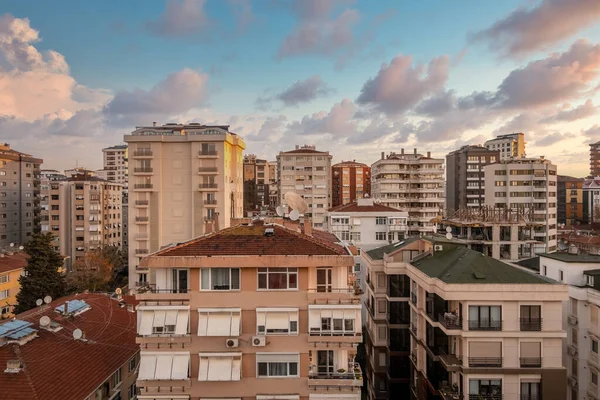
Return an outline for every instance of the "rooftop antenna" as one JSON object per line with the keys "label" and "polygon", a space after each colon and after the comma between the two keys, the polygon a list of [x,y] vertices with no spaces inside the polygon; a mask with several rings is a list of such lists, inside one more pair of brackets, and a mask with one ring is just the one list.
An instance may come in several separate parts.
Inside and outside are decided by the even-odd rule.
{"label": "rooftop antenna", "polygon": [[39,325],[42,327],[47,327],[50,325],[51,321],[51,319],[47,316],[42,316],[39,321]]}

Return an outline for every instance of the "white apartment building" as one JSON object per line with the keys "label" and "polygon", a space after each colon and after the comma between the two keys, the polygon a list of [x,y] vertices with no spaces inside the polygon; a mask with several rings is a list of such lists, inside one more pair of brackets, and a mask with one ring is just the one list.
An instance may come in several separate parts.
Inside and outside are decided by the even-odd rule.
{"label": "white apartment building", "polygon": [[583,213],[588,216],[590,222],[600,222],[600,177],[594,177],[585,179],[583,187],[584,204],[584,208]]}
{"label": "white apartment building", "polygon": [[307,202],[308,208],[307,214],[311,219],[313,226],[317,228],[325,228],[327,211],[331,205],[331,163],[332,157],[329,152],[317,151],[315,146],[297,146],[294,150],[278,153],[277,158],[278,191],[280,198],[280,204],[286,205],[285,194],[289,192],[294,192],[300,195]]}
{"label": "white apartment building", "polygon": [[128,145],[118,145],[102,149],[103,155],[103,172],[101,173],[106,175],[106,180],[118,183],[123,185],[125,192],[128,188]]}
{"label": "white apartment building", "polygon": [[124,138],[129,147],[130,169],[128,204],[128,220],[129,276],[130,287],[148,282],[147,270],[137,268],[140,258],[170,243],[176,243],[208,233],[221,227],[229,227],[231,218],[241,218],[243,213],[243,152],[245,144],[241,137],[229,131],[229,125],[208,126],[199,124],[168,124],[161,126],[155,125],[140,127]]}
{"label": "white apartment building", "polygon": [[557,167],[544,157],[538,158],[523,158],[506,160],[493,164],[485,166],[485,205],[493,207],[527,210],[533,214],[533,220],[536,224],[533,238],[542,242],[534,246],[535,253],[552,252],[556,251],[557,239]]}
{"label": "white apartment building", "polygon": [[569,378],[568,400],[595,400],[600,399],[600,386],[599,382],[600,368],[599,346],[600,338],[600,255],[579,254],[575,246],[571,246],[570,252],[546,254],[540,255],[540,274],[569,285],[569,301],[564,303],[563,316],[568,337],[563,350],[564,364],[567,369]]}
{"label": "white apartment building", "polygon": [[431,220],[442,215],[445,200],[444,195],[445,191],[444,172],[443,166],[444,160],[432,158],[429,151],[426,156],[417,153],[417,148],[413,154],[405,154],[403,148],[399,154],[393,152],[386,156],[382,151],[381,159],[372,164],[371,170],[372,178],[372,197],[378,200],[381,204],[408,212],[408,232],[410,236],[437,232],[437,225]]}
{"label": "white apartment building", "polygon": [[526,156],[525,147],[526,144],[523,133],[511,133],[513,134],[500,135],[493,139],[486,141],[484,145],[486,147],[490,150],[495,150],[499,151],[500,160],[505,160],[513,158],[521,158]]}
{"label": "white apartment building", "polygon": [[[495,259],[447,240],[413,238],[405,241],[362,253],[369,278],[367,309],[367,366],[365,375],[368,383],[368,399],[404,398],[408,392],[412,399],[427,399],[437,397],[444,399],[562,400],[566,398],[567,372],[563,366],[562,347],[566,333],[563,327],[562,306],[568,295],[566,286]],[[405,357],[410,359],[410,368],[406,369]]]}

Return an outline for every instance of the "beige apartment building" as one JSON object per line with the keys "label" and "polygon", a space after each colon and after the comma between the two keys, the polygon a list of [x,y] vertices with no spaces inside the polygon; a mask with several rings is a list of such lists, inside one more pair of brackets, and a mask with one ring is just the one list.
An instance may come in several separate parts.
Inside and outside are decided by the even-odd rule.
{"label": "beige apartment building", "polygon": [[556,251],[557,241],[557,167],[544,157],[538,158],[527,158],[509,159],[485,166],[485,203],[488,207],[503,208],[509,208],[513,210],[533,210],[533,221],[537,223],[533,232],[533,238],[542,243],[534,245],[534,253],[552,252]]}
{"label": "beige apartment building", "polygon": [[329,152],[317,151],[315,146],[297,146],[294,150],[278,153],[277,160],[278,191],[281,204],[286,205],[285,194],[292,191],[303,197],[309,207],[306,214],[311,218],[312,224],[317,228],[326,228],[326,212],[331,206],[331,164],[332,156]]}
{"label": "beige apartment building", "polygon": [[243,168],[244,196],[244,212],[245,216],[258,212],[263,208],[272,209],[276,208],[270,203],[270,184],[273,180],[271,174],[272,168],[268,161],[257,158],[255,154],[244,155]]}
{"label": "beige apartment building", "polygon": [[44,181],[41,186],[41,229],[43,233],[50,232],[55,236],[54,245],[56,251],[66,257],[65,264],[68,270],[79,260],[84,256],[86,250],[92,249],[104,246],[122,246],[122,185],[102,180],[96,177],[84,176],[76,176],[62,181]]}
{"label": "beige apartment building", "polygon": [[143,259],[140,265],[149,270],[155,284],[148,286],[146,292],[138,292],[138,342],[141,347],[140,371],[137,384],[141,392],[138,399],[202,399],[206,398],[311,400],[359,399],[363,373],[354,360],[358,343],[362,341],[360,292],[355,289],[351,273],[354,260],[345,248],[313,232],[308,221],[304,226],[304,233],[276,224],[266,224],[260,219],[249,224],[233,226],[208,235],[168,247]]}
{"label": "beige apartment building", "polygon": [[386,156],[382,151],[381,159],[372,164],[371,170],[372,180],[372,197],[384,205],[408,212],[408,232],[410,236],[436,232],[437,226],[431,221],[442,214],[444,206],[444,171],[443,166],[444,160],[432,158],[429,151],[426,156],[418,153],[416,148],[413,154],[405,153],[403,148],[399,154],[393,152]]}
{"label": "beige apartment building", "polygon": [[39,202],[40,166],[43,160],[21,152],[11,149],[9,144],[0,144],[0,247],[10,246],[11,242],[15,246],[24,244],[39,226]]}
{"label": "beige apartment building", "polygon": [[513,133],[511,134],[500,135],[495,138],[485,142],[484,146],[490,150],[497,151],[499,152],[499,156],[501,160],[506,160],[514,158],[522,158],[526,156],[525,148],[526,144],[523,133]]}
{"label": "beige apartment building", "polygon": [[[367,290],[368,326],[367,357],[369,361],[367,373],[369,399],[399,398],[400,393],[410,393],[412,399],[440,398],[445,399],[563,400],[567,395],[567,372],[563,364],[562,349],[566,333],[563,326],[563,302],[569,298],[567,286],[484,255],[448,240],[415,238],[363,253],[370,283]],[[406,371],[406,363],[394,359],[410,354],[410,379],[399,378],[397,370]],[[408,342],[406,331],[410,334]]]}
{"label": "beige apartment building", "polygon": [[124,185],[122,190],[127,191],[128,187],[128,145],[117,145],[102,149],[103,155],[103,165],[106,176],[106,180]]}
{"label": "beige apartment building", "polygon": [[136,268],[141,258],[167,244],[187,240],[230,225],[231,218],[240,218],[243,214],[243,152],[245,144],[241,137],[229,131],[229,125],[210,126],[198,124],[168,124],[161,126],[139,127],[124,139],[129,145],[129,159],[130,165],[128,221],[129,277],[130,288],[134,290],[136,283],[148,282],[147,270]]}

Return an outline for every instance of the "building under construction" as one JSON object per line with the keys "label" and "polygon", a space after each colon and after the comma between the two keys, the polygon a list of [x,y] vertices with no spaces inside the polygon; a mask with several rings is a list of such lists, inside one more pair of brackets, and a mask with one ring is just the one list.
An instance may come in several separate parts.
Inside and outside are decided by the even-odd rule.
{"label": "building under construction", "polygon": [[533,207],[520,206],[513,208],[499,208],[486,206],[479,208],[461,208],[448,216],[435,221],[440,224],[441,228],[452,235],[452,239],[462,241],[470,248],[497,259],[516,261],[521,259],[533,257],[538,253],[546,251],[545,243],[535,239],[535,233],[545,227],[545,222],[536,221]]}

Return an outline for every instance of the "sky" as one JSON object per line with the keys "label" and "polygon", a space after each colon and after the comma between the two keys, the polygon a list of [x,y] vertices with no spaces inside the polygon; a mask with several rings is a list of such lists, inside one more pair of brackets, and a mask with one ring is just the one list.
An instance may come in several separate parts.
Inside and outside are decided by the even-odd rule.
{"label": "sky", "polygon": [[418,149],[439,158],[465,144],[480,144],[499,134],[523,132],[526,136],[528,156],[545,156],[558,165],[560,175],[586,176],[589,172],[589,143],[600,141],[600,0],[413,1],[383,0],[106,0],[99,2],[72,0],[53,2],[3,0],[0,4],[0,139],[13,148],[45,159],[42,168],[63,170],[77,165],[92,169],[102,168],[102,148],[123,143],[123,137],[138,126],[174,122],[227,124],[246,141],[246,152],[269,160],[296,145],[311,144],[334,155],[334,161],[353,160],[371,164],[384,152]]}

